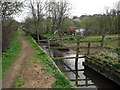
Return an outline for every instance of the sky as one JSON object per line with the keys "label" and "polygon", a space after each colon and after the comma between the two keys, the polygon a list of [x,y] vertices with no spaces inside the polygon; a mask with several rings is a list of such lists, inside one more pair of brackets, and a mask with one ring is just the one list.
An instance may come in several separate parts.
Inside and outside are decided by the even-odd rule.
{"label": "sky", "polygon": [[[70,4],[71,9],[72,7],[70,14],[71,12],[71,16],[70,17],[76,16],[80,17],[82,15],[88,15],[99,14],[103,14],[105,12],[105,8],[109,9],[114,8],[116,2],[117,3],[119,1],[120,1],[120,0],[71,0],[67,0]],[[27,14],[26,15],[24,11],[24,15],[20,15],[18,18],[18,16],[15,18],[16,20],[21,22],[24,18],[25,16],[26,18]]]}
{"label": "sky", "polygon": [[90,15],[97,14],[101,13],[101,14],[105,12],[105,8],[108,8],[109,6],[109,9],[114,7],[114,3],[118,2],[119,1],[120,1],[120,0],[68,0],[71,4],[72,8],[71,14],[73,15],[71,16],[80,16],[85,14]]}

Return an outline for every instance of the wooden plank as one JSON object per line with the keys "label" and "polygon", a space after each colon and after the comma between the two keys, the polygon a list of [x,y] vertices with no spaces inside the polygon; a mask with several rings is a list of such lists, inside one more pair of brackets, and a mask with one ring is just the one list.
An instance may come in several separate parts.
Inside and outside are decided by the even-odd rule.
{"label": "wooden plank", "polygon": [[[77,80],[78,82],[78,59],[79,58],[75,58],[75,68],[76,72],[75,70],[76,74],[76,83],[75,81],[77,87],[78,83]],[[79,49],[80,41],[79,43],[80,39],[78,36],[77,42],[76,55],[76,57],[80,56],[79,55]]]}
{"label": "wooden plank", "polygon": [[88,85],[84,84],[82,85],[76,85],[79,86],[92,86],[96,84],[86,84]]}
{"label": "wooden plank", "polygon": [[[53,41],[64,40],[70,40],[72,38],[68,38],[62,39],[64,38],[60,38],[56,39],[50,39],[48,40]],[[47,41],[47,39],[43,39],[45,40],[39,40],[39,42],[42,41]],[[72,39],[74,39],[73,37]]]}
{"label": "wooden plank", "polygon": [[84,58],[84,56],[80,56],[82,57],[52,57],[52,59],[57,60],[58,60],[61,59],[59,60],[64,59],[71,59],[80,58]]}
{"label": "wooden plank", "polygon": [[[92,79],[78,79],[78,81],[87,81],[85,80],[89,81]],[[70,79],[70,81],[76,81],[76,79]]]}
{"label": "wooden plank", "polygon": [[87,55],[89,55],[90,51],[90,42],[88,42],[88,48]]}
{"label": "wooden plank", "polygon": [[[75,70],[71,70],[73,71],[69,70],[64,70],[61,72],[68,72],[77,71]],[[84,69],[78,69],[78,71],[84,71]]]}
{"label": "wooden plank", "polygon": [[48,39],[43,39],[45,40],[39,40],[39,42],[44,41],[48,41]]}
{"label": "wooden plank", "polygon": [[48,37],[48,44],[49,56],[52,57],[50,47],[50,42]]}
{"label": "wooden plank", "polygon": [[[57,49],[67,49],[65,48],[74,49],[78,47],[70,47],[69,47],[66,46],[62,47],[52,47],[50,48]],[[101,48],[101,46],[97,47],[89,47],[92,48]],[[88,49],[88,47],[79,47],[80,48],[84,48]]]}
{"label": "wooden plank", "polygon": [[100,61],[88,58],[85,57],[85,60],[87,60],[93,63],[98,63],[102,65],[103,63]]}
{"label": "wooden plank", "polygon": [[101,40],[99,41],[78,41],[81,42],[101,42]]}
{"label": "wooden plank", "polygon": [[[63,40],[64,43],[64,40],[71,40],[69,39],[48,39],[51,41],[55,41],[60,42],[57,40]],[[102,40],[97,40],[99,41],[78,41],[81,42],[102,42]],[[42,41],[47,41],[47,39],[43,40],[39,40],[39,42]]]}
{"label": "wooden plank", "polygon": [[103,35],[102,38],[101,43],[101,47],[103,47],[105,39],[105,35]]}

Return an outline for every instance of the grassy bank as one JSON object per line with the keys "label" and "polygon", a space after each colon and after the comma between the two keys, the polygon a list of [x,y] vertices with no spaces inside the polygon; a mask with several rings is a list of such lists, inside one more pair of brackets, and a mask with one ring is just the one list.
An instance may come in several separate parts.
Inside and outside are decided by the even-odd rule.
{"label": "grassy bank", "polygon": [[[109,47],[112,48],[117,48],[118,46],[118,41],[117,43],[118,38],[119,34],[114,34],[116,35],[106,35],[105,38],[105,43],[104,41],[105,46]],[[80,41],[98,41],[102,40],[102,36],[101,35],[93,36],[87,36],[73,35],[65,35],[61,37],[64,38],[75,38],[80,37]],[[52,39],[53,37],[54,39],[54,34],[53,33],[49,33],[47,34],[42,34],[43,37],[47,37]],[[67,40],[67,43],[75,43],[78,41],[75,39],[71,39],[73,40]],[[95,46],[97,45],[97,46],[101,44],[100,42],[96,42],[92,44]],[[56,38],[60,38],[58,37],[60,36],[56,35],[55,34]],[[84,43],[80,43],[83,44],[88,44],[86,42],[82,42]],[[111,44],[109,43],[112,43],[113,42],[115,43]],[[117,41],[115,42],[113,41]],[[108,46],[108,45],[109,45],[110,46]]]}
{"label": "grassy bank", "polygon": [[[47,68],[46,69],[48,72],[54,74],[54,75],[56,78],[56,80],[54,84],[53,83],[53,88],[74,88],[76,87],[72,86],[69,80],[65,78],[65,76],[61,73],[59,71],[55,66],[53,63],[53,62],[48,56],[39,46],[34,40],[31,36],[27,36],[26,38],[28,39],[34,48],[35,52],[34,50],[35,56],[34,58],[39,58]],[[20,30],[21,31],[23,35],[25,35],[24,32]]]}
{"label": "grassy bank", "polygon": [[53,63],[53,61],[48,57],[46,53],[42,50],[41,49],[35,42],[31,37],[32,36],[27,36],[27,38],[35,49],[36,50],[40,52],[35,56],[38,58],[42,61],[47,68],[46,70],[49,72],[52,72],[56,77],[56,81],[53,85],[53,88],[73,88],[73,86],[71,85],[69,80],[65,78],[65,76],[59,72]]}
{"label": "grassy bank", "polygon": [[9,49],[5,50],[5,52],[3,52],[2,57],[2,77],[6,76],[5,75],[6,70],[9,69],[9,68],[16,59],[19,52],[21,48],[21,43],[17,38],[18,32],[17,30],[14,34],[14,35],[11,41],[11,45],[10,45]]}

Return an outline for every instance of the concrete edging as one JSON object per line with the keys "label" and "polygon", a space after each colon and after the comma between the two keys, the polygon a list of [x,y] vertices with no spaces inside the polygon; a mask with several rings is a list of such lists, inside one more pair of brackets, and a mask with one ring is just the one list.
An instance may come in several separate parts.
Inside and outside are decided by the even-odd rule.
{"label": "concrete edging", "polygon": [[[113,69],[114,70],[108,69],[110,68],[107,66],[104,67],[99,64],[94,63],[93,64],[91,59],[90,58],[91,61],[84,62],[83,64],[87,66],[95,71],[109,79],[114,82],[118,85],[120,86],[120,76],[118,76],[117,72]],[[87,57],[87,59],[88,59],[88,58]],[[106,67],[106,68],[105,69],[105,67]],[[107,68],[107,67],[108,67],[108,68]]]}

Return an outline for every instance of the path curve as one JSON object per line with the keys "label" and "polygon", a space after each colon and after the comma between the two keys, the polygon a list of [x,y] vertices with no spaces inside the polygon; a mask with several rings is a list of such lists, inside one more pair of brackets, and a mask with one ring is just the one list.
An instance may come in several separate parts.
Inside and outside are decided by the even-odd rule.
{"label": "path curve", "polygon": [[30,60],[33,58],[33,53],[34,49],[31,45],[28,40],[26,40],[25,36],[21,35],[21,33],[19,33],[18,38],[21,42],[22,43],[22,47],[17,59],[16,60],[12,65],[7,71],[6,74],[3,79],[2,84],[2,88],[11,88],[13,84],[14,80],[16,80],[17,75],[19,74],[22,69],[23,65],[25,62],[25,61]]}

